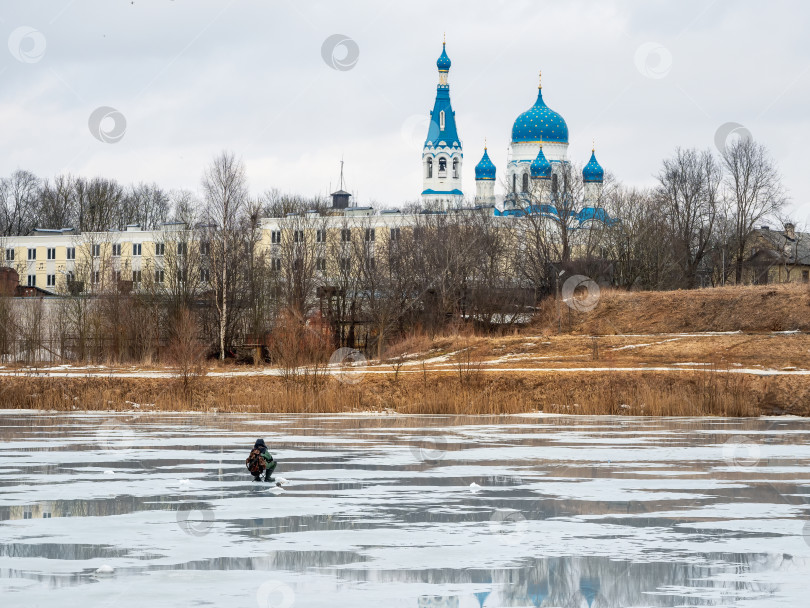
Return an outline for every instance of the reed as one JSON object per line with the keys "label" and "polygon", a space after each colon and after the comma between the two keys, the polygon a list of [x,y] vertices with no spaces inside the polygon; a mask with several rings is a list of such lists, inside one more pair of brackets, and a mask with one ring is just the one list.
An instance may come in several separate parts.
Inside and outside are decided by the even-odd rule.
{"label": "reed", "polygon": [[285,413],[331,413],[367,411],[390,411],[405,414],[442,414],[457,415],[508,414],[539,411],[565,414],[635,416],[752,416],[781,413],[810,415],[810,380],[802,376],[765,378],[728,373],[719,368],[698,372],[611,372],[576,375],[547,372],[496,375],[479,373],[476,369],[450,369],[444,372],[428,371],[403,375],[367,375],[357,384],[344,384],[329,376],[315,383],[309,381],[291,382],[276,377],[199,377],[195,383],[191,400],[187,388],[173,379],[94,377],[82,378],[0,377],[0,407],[63,411],[183,411]]}

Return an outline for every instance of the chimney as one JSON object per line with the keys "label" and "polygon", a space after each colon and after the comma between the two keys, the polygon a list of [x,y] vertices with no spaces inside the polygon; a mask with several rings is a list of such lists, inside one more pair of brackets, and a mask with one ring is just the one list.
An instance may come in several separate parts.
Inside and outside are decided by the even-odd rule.
{"label": "chimney", "polygon": [[795,225],[792,223],[786,223],[784,227],[786,237],[791,240],[795,240],[796,236],[795,231]]}

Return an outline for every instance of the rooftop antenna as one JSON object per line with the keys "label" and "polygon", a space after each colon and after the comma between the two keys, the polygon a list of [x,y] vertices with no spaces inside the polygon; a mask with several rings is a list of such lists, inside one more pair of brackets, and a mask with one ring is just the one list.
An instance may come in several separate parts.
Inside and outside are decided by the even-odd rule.
{"label": "rooftop antenna", "polygon": [[335,209],[344,209],[352,205],[350,199],[353,196],[344,190],[345,185],[344,170],[344,161],[343,156],[341,156],[340,167],[339,187],[337,191],[332,193],[332,207]]}

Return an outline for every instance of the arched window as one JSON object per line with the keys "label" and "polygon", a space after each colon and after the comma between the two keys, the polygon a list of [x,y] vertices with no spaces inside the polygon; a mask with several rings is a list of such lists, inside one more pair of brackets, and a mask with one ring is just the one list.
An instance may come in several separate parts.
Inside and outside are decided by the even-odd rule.
{"label": "arched window", "polygon": [[443,158],[439,158],[438,164],[439,163],[438,169],[439,167],[439,177],[445,177],[446,175],[447,166],[447,162],[446,158],[441,157]]}
{"label": "arched window", "polygon": [[558,189],[558,176],[555,172],[552,176],[552,191],[553,193],[557,193]]}
{"label": "arched window", "polygon": [[522,177],[522,191],[525,193],[529,192],[529,175],[528,173],[524,173]]}
{"label": "arched window", "polygon": [[512,192],[516,192],[517,186],[517,175],[515,174],[513,174],[512,181]]}
{"label": "arched window", "polygon": [[459,179],[459,161],[456,157],[453,161],[453,178],[457,179],[458,177]]}
{"label": "arched window", "polygon": [[433,162],[432,158],[428,158],[427,160],[426,167],[426,177],[428,178],[432,178],[433,176]]}
{"label": "arched window", "polygon": [[442,132],[445,128],[445,113],[442,109],[439,116],[440,122],[440,129]]}

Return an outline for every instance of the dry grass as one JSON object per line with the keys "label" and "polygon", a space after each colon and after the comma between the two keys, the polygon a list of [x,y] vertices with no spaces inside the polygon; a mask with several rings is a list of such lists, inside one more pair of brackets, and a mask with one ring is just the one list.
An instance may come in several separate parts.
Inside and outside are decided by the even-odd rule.
{"label": "dry grass", "polygon": [[[98,375],[76,378],[20,377],[0,376],[0,408],[31,408],[55,410],[126,410],[330,413],[360,411],[395,411],[400,413],[465,415],[537,412],[582,414],[699,416],[703,415],[748,416],[785,413],[810,416],[810,375],[765,376],[730,372],[741,368],[806,369],[810,360],[810,334],[775,334],[770,332],[810,328],[810,296],[805,285],[786,286],[740,287],[682,292],[637,293],[603,292],[599,306],[589,314],[564,312],[571,333],[558,334],[556,312],[553,301],[537,323],[523,331],[496,337],[457,333],[430,337],[418,331],[388,349],[385,360],[377,364],[358,384],[342,384],[321,371],[304,377],[224,376],[217,374],[251,369],[218,362],[211,364],[208,377],[196,377],[191,390],[176,379],[115,377],[115,369],[98,370]],[[724,334],[666,335],[717,331],[746,333]],[[558,368],[598,368],[602,371],[562,371]],[[649,366],[668,369],[647,372]]]}
{"label": "dry grass", "polygon": [[706,372],[631,373],[618,371],[604,374],[565,374],[545,373],[500,375],[471,372],[460,375],[457,369],[441,373],[411,374],[399,377],[367,375],[357,384],[343,384],[330,378],[316,389],[305,383],[290,383],[278,378],[256,377],[226,378],[201,378],[195,387],[195,398],[190,402],[176,381],[138,378],[94,378],[68,379],[9,377],[0,379],[0,408],[25,408],[63,411],[86,410],[195,411],[328,413],[362,411],[392,411],[409,414],[498,414],[542,411],[551,413],[671,416],[750,416],[775,413],[810,414],[810,381],[805,377],[779,377],[773,378]]}
{"label": "dry grass", "polygon": [[[765,331],[810,330],[810,289],[802,283],[763,286],[733,286],[703,289],[653,292],[629,292],[610,289],[602,290],[598,305],[593,311],[582,313],[562,307],[562,328],[564,332],[591,334],[660,333],[699,331],[737,331],[752,332]],[[557,304],[552,300],[546,300],[534,324],[537,328],[556,333],[558,326]]]}

